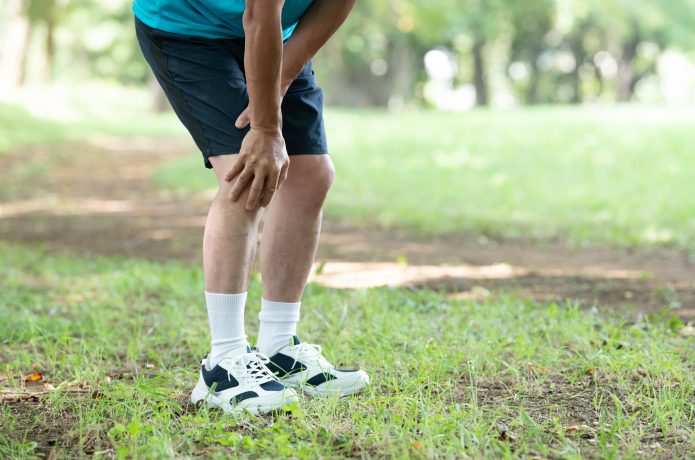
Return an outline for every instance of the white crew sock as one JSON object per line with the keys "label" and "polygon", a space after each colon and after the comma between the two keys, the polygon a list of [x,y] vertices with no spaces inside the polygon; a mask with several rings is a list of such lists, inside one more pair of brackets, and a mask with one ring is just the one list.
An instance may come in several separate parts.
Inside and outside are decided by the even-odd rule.
{"label": "white crew sock", "polygon": [[247,292],[236,294],[226,294],[210,293],[206,291],[205,295],[212,340],[211,339],[212,348],[209,357],[209,365],[213,367],[230,351],[243,345],[248,345],[244,327],[244,311],[247,296]]}
{"label": "white crew sock", "polygon": [[275,354],[282,348],[290,344],[290,340],[296,333],[297,324],[300,318],[300,308],[301,302],[292,303],[269,301],[262,298],[262,303],[261,310],[259,314],[260,325],[257,344],[258,351],[267,356],[271,356]]}

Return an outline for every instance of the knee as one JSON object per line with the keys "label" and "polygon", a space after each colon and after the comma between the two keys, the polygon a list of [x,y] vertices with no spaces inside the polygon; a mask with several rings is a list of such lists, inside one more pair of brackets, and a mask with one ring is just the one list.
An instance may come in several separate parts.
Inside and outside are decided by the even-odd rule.
{"label": "knee", "polygon": [[326,162],[304,177],[301,185],[303,190],[304,201],[306,208],[311,208],[317,211],[321,210],[331,187],[335,176],[335,170],[332,162]]}
{"label": "knee", "polygon": [[294,210],[309,214],[320,213],[335,175],[334,167],[329,158],[322,159],[306,158],[293,164],[291,159],[289,175],[286,182],[282,187],[280,191],[283,200],[292,205]]}
{"label": "knee", "polygon": [[335,175],[335,169],[332,162],[327,162],[318,170],[313,182],[314,193],[321,197],[321,201],[325,200],[329,190],[333,183]]}

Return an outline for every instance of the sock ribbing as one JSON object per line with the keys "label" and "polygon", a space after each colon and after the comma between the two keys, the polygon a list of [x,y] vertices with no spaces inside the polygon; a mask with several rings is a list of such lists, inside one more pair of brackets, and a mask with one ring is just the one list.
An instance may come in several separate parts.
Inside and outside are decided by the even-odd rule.
{"label": "sock ribbing", "polygon": [[259,316],[260,325],[258,337],[257,347],[260,352],[268,356],[274,355],[282,348],[290,344],[290,340],[296,333],[296,327],[300,317],[300,310],[301,302],[278,302],[262,299],[262,304]]}
{"label": "sock ribbing", "polygon": [[210,293],[206,291],[205,295],[211,334],[211,350],[209,359],[210,366],[214,367],[229,351],[244,345],[248,345],[244,327],[244,313],[247,293],[229,294]]}

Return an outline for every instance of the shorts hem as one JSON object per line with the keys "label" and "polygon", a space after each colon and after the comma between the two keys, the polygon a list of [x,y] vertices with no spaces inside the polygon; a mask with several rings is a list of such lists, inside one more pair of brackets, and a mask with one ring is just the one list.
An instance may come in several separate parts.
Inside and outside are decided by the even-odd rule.
{"label": "shorts hem", "polygon": [[[292,153],[288,152],[288,156],[307,155],[329,155],[328,148],[324,146],[316,145],[318,146],[309,147],[301,149],[293,149]],[[235,150],[233,149],[217,151],[203,152],[204,164],[207,169],[213,169],[213,167],[209,160],[210,157],[217,156],[239,154],[240,148]]]}

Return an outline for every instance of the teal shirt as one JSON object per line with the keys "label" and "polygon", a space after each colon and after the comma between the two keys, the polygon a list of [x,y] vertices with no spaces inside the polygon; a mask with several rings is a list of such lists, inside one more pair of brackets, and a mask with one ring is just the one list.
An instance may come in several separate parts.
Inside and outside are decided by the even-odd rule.
{"label": "teal shirt", "polygon": [[[134,0],[133,7],[133,12],[138,19],[150,27],[172,33],[209,38],[240,38],[244,37],[242,20],[245,7],[245,0]],[[282,12],[283,39],[289,38],[297,24],[299,20],[314,0],[286,0]]]}

